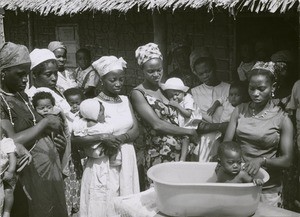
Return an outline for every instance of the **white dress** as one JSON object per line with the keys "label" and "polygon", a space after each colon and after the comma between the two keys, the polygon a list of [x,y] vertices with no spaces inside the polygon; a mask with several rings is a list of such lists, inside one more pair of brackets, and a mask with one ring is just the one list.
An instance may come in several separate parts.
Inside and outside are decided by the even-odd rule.
{"label": "white dress", "polygon": [[[118,216],[114,210],[112,197],[123,196],[140,192],[139,191],[139,185],[135,152],[132,144],[121,144],[122,160],[122,165],[118,167],[110,167],[109,163],[109,159],[106,155],[99,158],[93,158],[89,157],[84,170],[81,187],[80,216],[83,217],[107,217]],[[130,108],[129,102],[127,96],[120,96],[123,102],[119,103],[115,103],[103,101],[98,98],[94,98],[102,102],[102,103],[105,108],[106,118],[106,122],[112,125],[114,129],[114,135],[119,135],[127,132],[133,125],[133,117]]]}

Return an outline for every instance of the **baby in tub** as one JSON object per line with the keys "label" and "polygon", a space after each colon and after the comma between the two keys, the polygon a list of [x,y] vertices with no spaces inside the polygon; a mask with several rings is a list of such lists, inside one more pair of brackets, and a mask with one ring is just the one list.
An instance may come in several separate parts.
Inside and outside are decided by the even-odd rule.
{"label": "baby in tub", "polygon": [[[74,136],[78,136],[95,135],[100,133],[104,133],[113,134],[113,128],[105,120],[105,111],[104,107],[101,102],[95,99],[87,99],[82,101],[80,105],[80,115],[84,118],[77,120],[73,123],[73,130]],[[102,147],[101,142],[90,147],[84,149],[85,154],[89,157],[96,158],[100,158],[103,154],[108,156],[109,160],[110,166],[118,166],[122,164],[121,153],[119,149],[116,150],[112,148],[109,149]]]}
{"label": "baby in tub", "polygon": [[224,142],[219,145],[218,152],[218,164],[215,170],[217,177],[217,182],[226,183],[248,183],[252,182],[257,185],[259,186],[263,185],[263,181],[260,179],[255,179],[249,175],[246,171],[242,170],[241,164],[242,162],[242,155],[240,145],[235,142],[229,141],[231,142]]}

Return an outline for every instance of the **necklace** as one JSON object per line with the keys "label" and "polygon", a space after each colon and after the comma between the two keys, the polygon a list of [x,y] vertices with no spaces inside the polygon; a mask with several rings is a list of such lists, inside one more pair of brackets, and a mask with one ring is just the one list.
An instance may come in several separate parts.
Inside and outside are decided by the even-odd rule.
{"label": "necklace", "polygon": [[3,100],[3,101],[5,104],[7,108],[9,116],[10,121],[13,126],[14,126],[13,117],[12,119],[11,109],[8,103],[3,95],[3,93],[0,93],[0,95]]}
{"label": "necklace", "polygon": [[33,112],[30,107],[28,102],[23,98],[19,92],[18,93],[18,94],[25,104],[32,116],[33,120],[33,124],[36,125],[36,118]]}
{"label": "necklace", "polygon": [[114,97],[108,96],[102,92],[99,92],[101,93],[97,96],[100,98],[105,101],[108,101],[117,103],[122,102],[122,99],[118,96]]}
{"label": "necklace", "polygon": [[270,110],[270,106],[269,105],[268,109],[265,110],[262,114],[258,115],[256,114],[258,114],[264,110],[265,108],[263,110],[256,113],[255,107],[251,105],[251,106],[248,107],[251,108],[252,112],[252,117],[259,118],[263,118],[267,115]]}

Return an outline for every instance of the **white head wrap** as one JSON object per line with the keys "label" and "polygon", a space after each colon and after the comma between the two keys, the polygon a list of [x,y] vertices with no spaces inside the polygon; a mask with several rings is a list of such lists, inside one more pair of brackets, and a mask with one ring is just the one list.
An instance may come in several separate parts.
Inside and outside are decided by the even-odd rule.
{"label": "white head wrap", "polygon": [[53,52],[48,49],[35,49],[30,53],[31,65],[31,69],[32,69],[41,63],[44,62],[48,60],[56,60],[56,58]]}
{"label": "white head wrap", "polygon": [[98,100],[94,99],[87,99],[83,101],[82,101],[80,105],[80,113],[82,117],[87,119],[96,121],[98,120],[98,116],[100,111],[100,102]]}
{"label": "white head wrap", "polygon": [[118,58],[114,56],[104,56],[92,63],[92,65],[94,68],[98,73],[100,77],[102,77],[108,73],[114,70],[124,70],[124,68],[126,68],[127,63],[122,57]]}
{"label": "white head wrap", "polygon": [[148,44],[138,47],[135,52],[135,56],[139,65],[141,66],[142,65],[146,62],[151,59],[157,58],[162,60],[163,58],[161,53],[157,44],[153,43],[148,43]]}

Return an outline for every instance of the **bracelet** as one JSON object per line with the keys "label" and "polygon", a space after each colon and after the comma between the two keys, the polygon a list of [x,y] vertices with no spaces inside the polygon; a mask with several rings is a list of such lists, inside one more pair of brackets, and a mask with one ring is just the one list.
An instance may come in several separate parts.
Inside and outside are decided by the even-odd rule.
{"label": "bracelet", "polygon": [[122,135],[126,136],[125,137],[126,142],[127,141],[131,138],[130,137],[128,133],[126,133]]}

